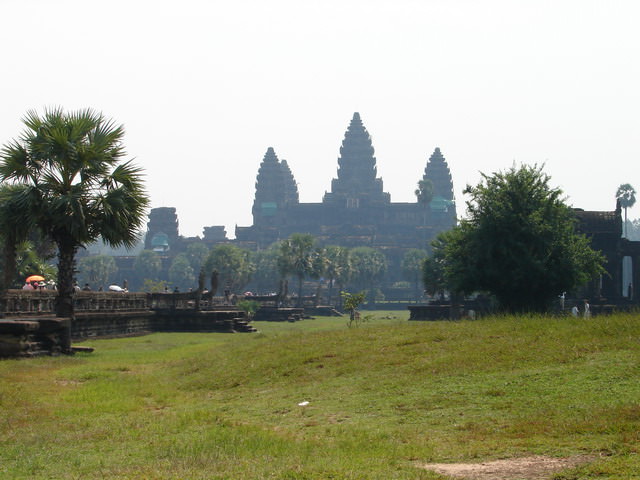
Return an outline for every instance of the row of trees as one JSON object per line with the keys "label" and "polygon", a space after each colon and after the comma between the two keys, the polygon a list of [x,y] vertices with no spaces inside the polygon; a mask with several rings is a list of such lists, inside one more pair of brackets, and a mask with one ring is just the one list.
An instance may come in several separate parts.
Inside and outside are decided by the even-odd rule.
{"label": "row of trees", "polygon": [[[373,292],[378,288],[387,270],[387,260],[380,251],[367,247],[349,248],[338,246],[319,247],[314,237],[308,234],[294,234],[289,238],[275,244],[265,250],[254,252],[229,244],[219,245],[209,249],[199,242],[189,245],[184,253],[179,254],[173,259],[164,280],[161,256],[147,249],[140,253],[136,259],[134,267],[140,283],[145,279],[155,281],[146,285],[169,285],[182,288],[195,287],[200,274],[207,278],[215,271],[219,287],[238,293],[250,287],[261,293],[279,291],[281,281],[291,279],[296,288],[291,290],[301,297],[304,281],[311,280],[325,284],[328,290],[329,302],[334,297],[334,289],[340,290],[348,286]],[[94,266],[104,274],[102,283],[113,271],[109,256],[94,256],[81,260],[80,269],[90,276]],[[421,250],[421,255],[414,255],[412,268],[407,267],[414,279],[420,283],[421,260],[427,255]]]}
{"label": "row of trees", "polygon": [[[219,287],[238,293],[250,289],[263,293],[279,291],[281,280],[290,279],[293,291],[300,297],[304,281],[315,281],[327,288],[328,302],[336,298],[335,291],[348,288],[369,291],[369,299],[374,299],[388,269],[387,259],[380,251],[367,247],[348,248],[336,245],[320,247],[313,236],[306,234],[295,234],[265,250],[254,252],[229,244],[218,245],[210,249],[202,243],[191,243],[185,251],[175,256],[167,268],[163,267],[163,258],[153,251],[145,250],[138,255],[134,263],[134,276],[128,279],[131,289],[160,290],[177,287],[182,291],[197,287],[200,274],[208,279],[215,270]],[[81,259],[78,266],[79,282],[105,286],[112,282],[117,272],[117,267],[113,257],[105,255],[95,255]],[[426,250],[413,249],[406,251],[401,267],[408,284],[413,284],[416,299],[420,297],[422,292],[422,263],[427,254]]]}

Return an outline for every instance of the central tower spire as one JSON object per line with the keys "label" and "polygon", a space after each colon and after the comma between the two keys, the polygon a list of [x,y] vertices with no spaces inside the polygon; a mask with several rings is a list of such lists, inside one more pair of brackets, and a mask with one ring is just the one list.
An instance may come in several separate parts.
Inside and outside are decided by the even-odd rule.
{"label": "central tower spire", "polygon": [[386,203],[390,201],[389,194],[383,192],[382,178],[376,178],[377,173],[376,160],[370,136],[362,122],[359,113],[355,112],[346,133],[340,149],[340,156],[338,160],[338,177],[332,180],[331,193],[325,194],[324,203],[332,203],[349,207],[357,207],[365,204]]}

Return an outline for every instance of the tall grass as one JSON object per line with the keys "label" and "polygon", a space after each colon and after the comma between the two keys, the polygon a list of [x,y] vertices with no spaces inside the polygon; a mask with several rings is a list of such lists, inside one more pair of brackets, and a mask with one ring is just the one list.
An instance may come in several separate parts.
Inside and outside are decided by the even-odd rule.
{"label": "tall grass", "polygon": [[347,328],[345,320],[325,318],[294,323],[257,323],[259,334],[156,334],[144,337],[93,341],[94,354],[0,362],[0,478],[219,479],[384,479],[441,478],[416,467],[416,462],[484,460],[538,453],[553,455],[597,454],[600,459],[562,478],[632,478],[640,468],[637,452],[640,438],[640,321],[633,315],[576,319],[545,317],[495,317],[473,322],[409,322],[397,312],[384,314],[358,328]]}

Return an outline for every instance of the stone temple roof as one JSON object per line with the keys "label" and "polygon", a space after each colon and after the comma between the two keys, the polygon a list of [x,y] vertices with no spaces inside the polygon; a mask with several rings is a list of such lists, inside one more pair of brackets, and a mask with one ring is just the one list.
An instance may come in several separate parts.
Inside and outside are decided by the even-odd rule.
{"label": "stone temple roof", "polygon": [[620,211],[587,211],[580,209],[574,209],[574,212],[578,220],[578,230],[584,233],[591,234],[597,234],[607,233],[619,235],[621,236],[622,230]]}

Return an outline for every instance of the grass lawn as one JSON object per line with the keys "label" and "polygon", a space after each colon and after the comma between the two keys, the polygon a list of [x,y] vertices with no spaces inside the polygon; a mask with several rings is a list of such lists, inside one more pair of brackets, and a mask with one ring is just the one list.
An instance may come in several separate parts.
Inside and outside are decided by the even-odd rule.
{"label": "grass lawn", "polygon": [[540,454],[555,456],[592,454],[596,460],[558,475],[554,479],[640,479],[640,320],[632,315],[578,319],[543,317],[502,317],[460,322],[407,322],[407,312],[376,312],[373,319],[357,328],[347,328],[346,319],[320,317],[295,323],[256,322],[259,334],[155,334],[139,337],[84,342],[96,348],[95,353],[63,357],[0,361],[0,479],[431,479],[446,478],[416,467],[417,463],[476,461]]}

